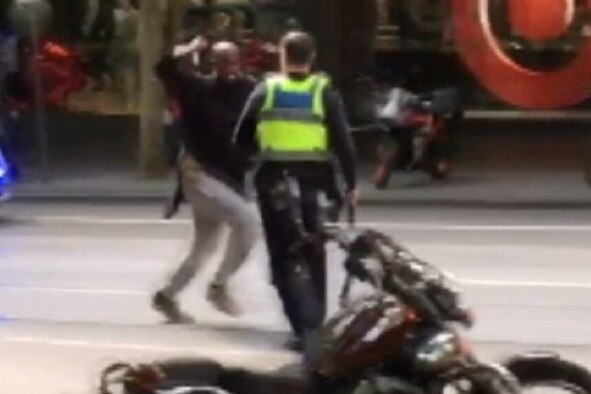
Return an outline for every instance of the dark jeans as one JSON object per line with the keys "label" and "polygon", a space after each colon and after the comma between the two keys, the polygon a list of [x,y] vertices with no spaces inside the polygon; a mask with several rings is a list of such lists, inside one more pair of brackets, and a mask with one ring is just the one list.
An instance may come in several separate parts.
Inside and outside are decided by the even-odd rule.
{"label": "dark jeans", "polygon": [[[311,168],[309,172],[289,172],[296,180],[300,189],[300,200],[296,199],[299,216],[294,212],[293,207],[286,202],[286,182],[281,168],[263,166],[258,175],[256,181],[259,203],[267,247],[270,257],[270,267],[273,283],[279,294],[285,314],[295,334],[300,337],[317,328],[323,323],[326,313],[326,283],[327,279],[326,268],[326,255],[323,241],[310,242],[306,236],[319,234],[322,225],[319,213],[318,194],[326,185],[325,172]],[[301,221],[297,220],[301,214]]]}

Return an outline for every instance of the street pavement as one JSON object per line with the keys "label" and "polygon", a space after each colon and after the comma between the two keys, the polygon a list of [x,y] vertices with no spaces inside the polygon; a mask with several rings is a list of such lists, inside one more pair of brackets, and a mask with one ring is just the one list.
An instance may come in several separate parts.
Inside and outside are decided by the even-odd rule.
{"label": "street pavement", "polygon": [[[264,247],[260,243],[232,285],[246,311],[241,319],[230,319],[213,310],[204,299],[204,288],[215,267],[215,263],[206,268],[195,283],[181,297],[182,304],[197,320],[197,325],[180,327],[162,325],[160,317],[150,309],[149,297],[187,251],[191,233],[191,224],[186,209],[172,221],[160,220],[161,205],[130,200],[116,203],[15,202],[0,208],[0,392],[68,394],[92,392],[99,369],[114,360],[149,360],[173,357],[211,357],[230,364],[272,370],[297,361],[296,356],[281,349],[287,328],[274,291],[269,285]],[[419,256],[455,274],[464,291],[465,299],[476,311],[477,323],[470,334],[485,357],[495,357],[527,349],[546,349],[558,351],[591,367],[591,247],[591,209],[466,208],[365,206],[360,208],[358,216],[359,225],[375,228],[396,237]],[[343,275],[341,252],[330,246],[330,298],[333,311]]]}

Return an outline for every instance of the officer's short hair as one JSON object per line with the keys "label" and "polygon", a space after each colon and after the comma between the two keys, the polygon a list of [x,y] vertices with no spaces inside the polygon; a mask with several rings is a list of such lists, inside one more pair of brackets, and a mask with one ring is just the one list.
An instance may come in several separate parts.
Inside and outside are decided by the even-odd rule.
{"label": "officer's short hair", "polygon": [[283,49],[285,53],[287,63],[300,66],[310,64],[315,60],[316,52],[316,45],[312,36],[304,31],[291,31],[285,34],[280,41],[280,45]]}

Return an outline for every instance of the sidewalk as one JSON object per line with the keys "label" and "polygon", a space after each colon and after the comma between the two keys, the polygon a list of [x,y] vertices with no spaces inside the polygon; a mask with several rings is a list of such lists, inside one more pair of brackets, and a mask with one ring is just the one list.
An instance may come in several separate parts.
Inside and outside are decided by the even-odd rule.
{"label": "sidewalk", "polygon": [[[426,175],[420,173],[408,174],[393,174],[388,190],[376,190],[370,182],[370,177],[367,171],[363,171],[360,177],[361,203],[375,205],[423,205],[446,206],[513,206],[566,207],[591,207],[591,186],[587,185],[582,174],[574,172],[509,172],[461,171],[454,174],[448,181],[434,182]],[[160,201],[168,196],[174,184],[173,179],[153,180],[140,179],[137,174],[122,171],[101,175],[81,174],[74,177],[57,177],[46,183],[36,180],[29,181],[25,180],[16,186],[13,192],[15,199],[36,200],[124,200],[132,199]]]}
{"label": "sidewalk", "polygon": [[494,172],[474,171],[463,171],[452,175],[448,181],[434,182],[425,175],[415,174],[411,176],[406,175],[393,178],[388,190],[376,191],[365,176],[362,186],[362,191],[365,195],[365,204],[385,204],[451,206],[496,206],[517,207],[521,206],[547,208],[585,207],[591,208],[591,187],[586,183],[582,173],[570,172],[524,172],[498,171]]}

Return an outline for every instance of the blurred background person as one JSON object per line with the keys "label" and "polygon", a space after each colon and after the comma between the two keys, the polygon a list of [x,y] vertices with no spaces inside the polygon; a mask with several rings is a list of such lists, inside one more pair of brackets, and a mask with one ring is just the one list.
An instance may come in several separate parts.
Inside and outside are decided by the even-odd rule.
{"label": "blurred background person", "polygon": [[[96,16],[89,25],[87,40],[87,50],[90,69],[91,74],[94,80],[94,90],[103,90],[106,86],[110,66],[108,57],[111,44],[115,36],[115,9],[117,5],[117,0],[98,0],[98,3],[91,2],[96,8]],[[95,14],[90,11],[89,15]]]}
{"label": "blurred background person", "polygon": [[112,43],[110,59],[113,65],[113,72],[116,84],[118,88],[122,93],[127,106],[128,111],[133,111],[137,108],[139,96],[139,58],[138,45],[139,19],[138,10],[134,8],[129,0],[119,0],[119,6],[115,11],[116,30],[114,39]]}

